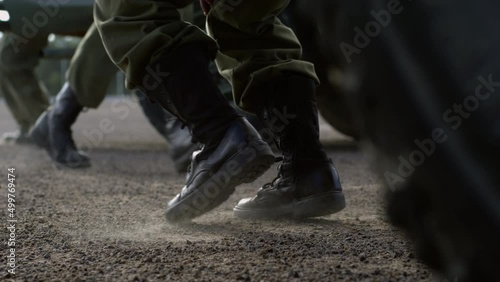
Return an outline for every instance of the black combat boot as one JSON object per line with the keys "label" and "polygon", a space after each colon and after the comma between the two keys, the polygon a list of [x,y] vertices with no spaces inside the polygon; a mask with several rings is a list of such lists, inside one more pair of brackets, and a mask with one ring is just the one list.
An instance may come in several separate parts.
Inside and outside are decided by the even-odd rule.
{"label": "black combat boot", "polygon": [[47,150],[51,158],[58,164],[71,168],[82,168],[90,166],[90,161],[88,157],[78,151],[72,137],[71,127],[83,108],[78,102],[75,94],[67,82],[58,94],[54,105],[47,111],[43,113],[36,123],[31,132],[31,137],[37,145]]}
{"label": "black combat boot", "polygon": [[171,118],[167,118],[165,126],[166,130],[164,137],[167,141],[169,145],[169,150],[168,154],[173,161],[176,169],[180,173],[186,171],[191,161],[191,157],[195,150],[200,149],[200,144],[194,143],[193,144],[191,135],[187,127],[176,117],[172,116]]}
{"label": "black combat boot", "polygon": [[163,109],[160,105],[149,100],[142,91],[138,90],[137,89],[136,94],[138,96],[141,107],[145,115],[151,124],[157,131],[160,135],[164,137],[169,146],[168,154],[173,161],[176,169],[179,173],[185,173],[191,161],[191,156],[193,152],[200,148],[200,145],[192,142],[192,138],[188,128],[184,126],[183,122],[169,112]]}
{"label": "black combat boot", "polygon": [[166,213],[167,219],[172,222],[192,219],[211,210],[221,204],[233,193],[236,186],[253,181],[267,170],[275,160],[272,150],[245,118],[241,117],[227,102],[217,87],[208,69],[209,57],[195,44],[181,47],[162,58],[155,64],[149,65],[150,74],[146,74],[143,80],[143,90],[150,98],[154,100],[177,116],[190,130],[194,139],[202,144],[202,148],[193,154],[186,184],[180,193],[169,202]]}
{"label": "black combat boot", "polygon": [[319,131],[318,116],[315,97],[315,82],[311,79],[298,75],[290,74],[274,84],[267,91],[273,91],[259,114],[264,123],[272,131],[283,154],[283,161],[279,168],[278,176],[272,182],[265,185],[260,189],[255,197],[241,200],[234,209],[234,213],[237,217],[261,219],[270,218],[302,218],[328,215],[342,210],[345,206],[345,201],[341,186],[340,179],[334,165],[323,150],[319,140]]}

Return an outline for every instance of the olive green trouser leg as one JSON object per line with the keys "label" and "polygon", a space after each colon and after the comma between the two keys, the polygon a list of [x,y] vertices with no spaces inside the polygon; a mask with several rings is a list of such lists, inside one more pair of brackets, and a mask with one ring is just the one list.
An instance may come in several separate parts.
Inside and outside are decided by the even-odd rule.
{"label": "olive green trouser leg", "polygon": [[21,130],[27,130],[34,124],[38,117],[49,105],[48,97],[45,87],[39,80],[35,72],[35,69],[39,61],[41,52],[47,43],[47,36],[34,37],[24,44],[17,41],[9,33],[5,33],[0,43],[0,92],[4,97],[8,107],[19,126]]}
{"label": "olive green trouser leg", "polygon": [[142,85],[143,79],[146,74],[150,74],[154,77],[154,70],[148,66],[159,60],[163,56],[183,45],[195,43],[206,50],[208,55],[214,57],[217,51],[217,44],[199,28],[181,20],[180,15],[177,9],[182,8],[190,4],[193,0],[96,0],[95,21],[103,40],[104,45],[113,62],[126,74],[127,88],[132,88]]}
{"label": "olive green trouser leg", "polygon": [[[101,103],[105,97],[110,82],[114,77],[118,69],[109,57],[105,49],[98,31],[94,23],[89,29],[79,45],[71,61],[70,66],[66,74],[66,78],[76,95],[80,105],[90,108],[97,108]],[[186,18],[192,18],[192,5],[181,10],[181,15]]]}
{"label": "olive green trouser leg", "polygon": [[118,70],[107,54],[96,26],[93,24],[87,32],[85,36],[80,43],[71,61],[70,66],[66,74],[67,80],[75,93],[80,105],[91,108],[97,108],[105,97],[110,82]]}
{"label": "olive green trouser leg", "polygon": [[[253,111],[260,105],[263,98],[259,86],[288,72],[299,73],[317,80],[313,65],[301,60],[301,46],[293,32],[278,20],[277,16],[288,4],[290,0],[218,0],[208,16],[209,32],[217,41],[221,48],[217,61],[220,71],[232,83],[234,95],[237,103],[246,110]],[[107,49],[113,60],[126,73],[129,88],[141,84],[141,80],[146,72],[146,67],[163,55],[184,44],[195,43],[206,46],[208,50],[214,50],[218,46],[199,29],[180,20],[178,12],[174,9],[181,7],[179,2],[190,3],[191,1],[155,0],[97,0],[95,19]]]}
{"label": "olive green trouser leg", "polygon": [[235,101],[240,107],[248,111],[253,112],[260,106],[268,93],[263,92],[261,87],[286,73],[291,72],[309,77],[319,82],[314,70],[314,65],[300,60],[302,55],[302,48],[293,31],[281,23],[277,16],[288,5],[291,0],[218,0],[212,8],[207,18],[207,26],[210,35],[217,40],[220,47],[220,52],[216,60],[220,73],[232,84]]}

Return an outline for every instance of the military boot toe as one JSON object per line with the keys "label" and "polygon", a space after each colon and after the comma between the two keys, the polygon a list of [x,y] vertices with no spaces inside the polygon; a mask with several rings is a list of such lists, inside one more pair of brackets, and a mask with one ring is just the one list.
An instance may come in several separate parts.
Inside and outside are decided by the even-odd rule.
{"label": "military boot toe", "polygon": [[192,219],[213,209],[228,199],[238,185],[251,182],[263,174],[274,162],[275,158],[270,147],[244,118],[238,118],[229,125],[225,134],[215,146],[206,146],[194,153],[186,184],[179,194],[168,203],[166,215],[169,221],[174,222]]}
{"label": "military boot toe", "polygon": [[297,164],[285,164],[279,167],[280,172],[275,180],[263,186],[254,197],[242,199],[235,207],[233,211],[235,216],[242,218],[255,219],[300,218],[305,218],[323,216],[329,215],[341,211],[345,206],[345,200],[342,190],[338,174],[333,164],[330,160],[326,161],[314,162],[298,166]]}

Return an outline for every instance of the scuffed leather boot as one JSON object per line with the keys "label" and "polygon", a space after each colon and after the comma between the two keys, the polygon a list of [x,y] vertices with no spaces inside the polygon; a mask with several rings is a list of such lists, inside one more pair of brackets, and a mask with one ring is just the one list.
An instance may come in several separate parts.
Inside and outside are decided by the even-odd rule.
{"label": "scuffed leather boot", "polygon": [[195,152],[188,175],[186,184],[180,193],[168,203],[167,217],[171,222],[193,218],[206,212],[216,207],[229,198],[237,186],[243,183],[251,183],[265,172],[275,160],[272,150],[245,118],[241,117],[232,122],[217,146],[209,147],[205,146],[202,150]]}
{"label": "scuffed leather boot", "polygon": [[143,90],[148,97],[154,100],[177,116],[190,130],[194,140],[200,142],[203,146],[201,150],[195,152],[192,157],[192,161],[188,174],[186,184],[180,193],[169,202],[166,213],[167,219],[172,222],[188,220],[208,212],[222,203],[234,192],[235,187],[243,183],[252,182],[261,175],[271,166],[275,159],[272,150],[245,118],[239,116],[236,112],[228,103],[217,87],[208,69],[209,57],[198,45],[193,44],[180,47],[148,67],[156,71],[156,78],[146,75],[143,80]]}
{"label": "scuffed leather boot", "polygon": [[90,161],[88,157],[78,151],[72,137],[71,127],[83,108],[78,102],[75,94],[67,82],[58,94],[54,105],[47,111],[43,113],[37,121],[31,132],[31,136],[35,144],[47,150],[52,160],[61,165],[71,168],[82,168],[90,166]]}
{"label": "scuffed leather boot", "polygon": [[315,98],[315,82],[311,79],[297,75],[289,74],[282,80],[275,83],[269,90],[273,93],[259,114],[265,124],[272,131],[283,154],[283,162],[279,167],[278,176],[270,183],[266,184],[260,189],[255,197],[242,199],[234,209],[234,213],[237,217],[258,219],[279,218],[304,218],[328,215],[342,210],[345,206],[345,201],[339,177],[334,165],[323,150],[319,140],[319,131],[318,116]]}

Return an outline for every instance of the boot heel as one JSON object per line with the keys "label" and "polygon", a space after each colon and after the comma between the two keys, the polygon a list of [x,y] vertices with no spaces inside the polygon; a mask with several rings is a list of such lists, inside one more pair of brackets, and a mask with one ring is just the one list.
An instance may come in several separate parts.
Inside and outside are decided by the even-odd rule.
{"label": "boot heel", "polygon": [[32,129],[30,133],[30,136],[34,143],[34,144],[40,148],[50,151],[50,146],[48,123],[48,113],[46,110],[39,118]]}
{"label": "boot heel", "polygon": [[242,150],[237,154],[234,159],[237,163],[242,165],[241,171],[236,178],[239,183],[238,185],[244,183],[251,183],[264,174],[271,166],[275,162],[275,158],[272,150],[267,143],[262,141],[260,142],[251,144]]}
{"label": "boot heel", "polygon": [[312,196],[298,201],[294,207],[293,217],[298,218],[302,218],[324,216],[336,213],[344,209],[346,205],[345,200],[343,193],[339,191],[335,191]]}

